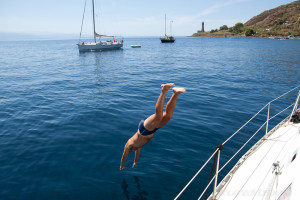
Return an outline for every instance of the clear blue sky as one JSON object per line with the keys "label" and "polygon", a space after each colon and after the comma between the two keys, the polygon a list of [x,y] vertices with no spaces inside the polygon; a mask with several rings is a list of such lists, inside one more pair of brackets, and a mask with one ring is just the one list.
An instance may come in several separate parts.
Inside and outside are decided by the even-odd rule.
{"label": "clear blue sky", "polygon": [[[167,33],[169,33],[169,20],[173,21],[172,31],[175,36],[187,36],[192,34],[201,28],[202,21],[205,21],[205,31],[218,28],[223,25],[232,26],[238,22],[244,23],[248,20],[264,11],[292,2],[294,0],[188,0],[107,0],[95,0],[96,4],[97,33],[110,34],[126,36],[159,36],[164,34],[164,15],[167,14]],[[52,33],[67,34],[79,34],[85,0],[0,0],[0,32],[10,32],[36,34]],[[84,33],[89,34],[92,32],[91,23],[91,0],[87,0],[87,4],[84,28]]]}

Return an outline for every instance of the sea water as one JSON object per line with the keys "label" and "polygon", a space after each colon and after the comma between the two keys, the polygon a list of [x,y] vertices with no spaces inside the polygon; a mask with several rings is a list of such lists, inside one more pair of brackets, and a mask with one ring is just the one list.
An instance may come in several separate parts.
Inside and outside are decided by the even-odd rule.
{"label": "sea water", "polygon": [[[174,44],[162,44],[158,37],[124,38],[124,49],[114,51],[79,53],[76,44],[77,40],[39,41],[22,41],[0,42],[0,199],[154,199],[173,199],[204,163],[213,152],[216,146],[221,143],[247,121],[268,102],[296,86],[300,84],[300,40],[292,40],[205,38],[178,37]],[[143,148],[137,165],[132,169],[134,153],[130,153],[126,161],[124,171],[119,171],[120,161],[126,141],[136,132],[139,121],[153,114],[156,101],[161,91],[160,84],[172,82],[177,86],[186,88],[186,93],[180,95],[172,119],[167,125],[156,132],[154,138]],[[207,182],[210,169],[206,169],[182,195],[182,199],[193,199],[198,198]],[[248,132],[244,132],[222,150],[222,159],[228,158],[252,135]],[[221,175],[224,176],[235,163],[231,163]],[[166,103],[172,94],[171,89],[166,96]],[[130,45],[141,45],[141,48],[130,48]]]}

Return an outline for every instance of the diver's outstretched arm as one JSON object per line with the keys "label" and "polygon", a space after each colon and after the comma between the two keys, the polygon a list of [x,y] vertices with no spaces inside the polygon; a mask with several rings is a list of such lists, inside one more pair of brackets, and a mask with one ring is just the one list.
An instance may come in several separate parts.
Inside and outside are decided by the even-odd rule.
{"label": "diver's outstretched arm", "polygon": [[139,149],[135,151],[135,157],[134,162],[132,168],[134,168],[137,163],[140,153],[141,149],[140,147]]}
{"label": "diver's outstretched arm", "polygon": [[124,164],[127,158],[129,151],[127,145],[127,143],[124,148],[124,151],[121,159],[120,170],[124,170],[125,168]]}

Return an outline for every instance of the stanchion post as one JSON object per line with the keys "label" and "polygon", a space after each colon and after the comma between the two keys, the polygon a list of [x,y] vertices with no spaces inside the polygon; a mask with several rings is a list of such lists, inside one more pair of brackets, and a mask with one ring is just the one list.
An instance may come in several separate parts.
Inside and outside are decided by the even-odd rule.
{"label": "stanchion post", "polygon": [[267,115],[266,128],[266,133],[265,134],[269,133],[268,132],[269,119],[270,109],[270,103],[268,103],[268,111]]}
{"label": "stanchion post", "polygon": [[217,161],[215,173],[214,187],[213,190],[213,199],[215,199],[216,191],[218,177],[219,167],[220,153],[220,147],[218,151]]}

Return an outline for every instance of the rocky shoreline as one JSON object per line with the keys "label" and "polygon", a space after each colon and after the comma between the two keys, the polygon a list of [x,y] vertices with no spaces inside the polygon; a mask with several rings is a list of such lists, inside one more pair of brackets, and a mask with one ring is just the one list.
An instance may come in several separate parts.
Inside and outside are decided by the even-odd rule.
{"label": "rocky shoreline", "polygon": [[204,35],[197,35],[187,36],[190,37],[202,37],[219,38],[263,38],[276,39],[280,40],[293,39],[300,39],[300,36],[272,36],[258,35],[250,36],[240,35],[228,34],[222,35],[220,34],[216,35],[204,34],[206,35],[202,34]]}

